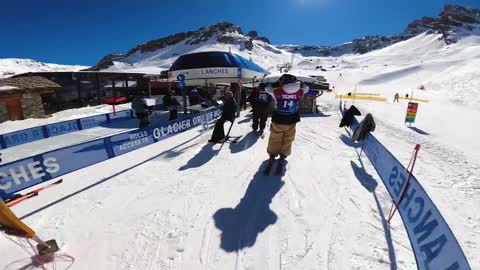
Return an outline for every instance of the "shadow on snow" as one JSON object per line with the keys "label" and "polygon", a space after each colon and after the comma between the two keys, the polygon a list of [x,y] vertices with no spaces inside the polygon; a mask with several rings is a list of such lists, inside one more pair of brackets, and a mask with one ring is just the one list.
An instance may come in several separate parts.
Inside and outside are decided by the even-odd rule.
{"label": "shadow on snow", "polygon": [[210,143],[206,143],[199,152],[188,161],[187,164],[179,168],[180,171],[189,170],[187,169],[197,168],[202,166],[208,162],[215,156],[218,151],[213,149],[214,144]]}
{"label": "shadow on snow", "polygon": [[280,177],[264,176],[262,171],[267,161],[263,162],[258,171],[250,182],[245,194],[238,204],[235,208],[223,208],[217,211],[213,216],[214,221],[217,228],[222,231],[221,236],[221,248],[227,252],[235,252],[254,245],[259,234],[265,230],[269,226],[275,224],[278,218],[276,214],[271,210],[269,206],[273,198],[277,194],[284,184]]}
{"label": "shadow on snow", "polygon": [[235,144],[234,143],[230,144],[230,147],[231,153],[237,153],[248,149],[251,147],[258,141],[259,137],[254,131],[250,132],[241,138],[242,139]]}
{"label": "shadow on snow", "polygon": [[416,127],[407,127],[410,129],[421,135],[431,135],[427,132],[423,131],[423,130]]}
{"label": "shadow on snow", "polygon": [[389,258],[390,262],[390,270],[397,270],[397,266],[395,250],[393,244],[390,227],[384,215],[383,211],[376,193],[376,189],[378,185],[377,181],[371,175],[366,172],[362,161],[359,159],[361,166],[360,168],[354,161],[350,161],[354,174],[362,186],[366,189],[371,193],[372,193],[376,204],[379,215],[381,219],[386,241],[387,242]]}

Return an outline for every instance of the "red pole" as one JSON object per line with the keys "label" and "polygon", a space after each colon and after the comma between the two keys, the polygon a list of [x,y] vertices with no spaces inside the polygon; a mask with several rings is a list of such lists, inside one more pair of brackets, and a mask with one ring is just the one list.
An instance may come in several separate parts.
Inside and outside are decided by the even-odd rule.
{"label": "red pole", "polygon": [[412,175],[413,175],[413,171],[418,153],[420,149],[420,144],[417,144],[414,149],[414,156],[411,170],[409,171],[409,175],[406,182],[405,183],[401,190],[399,198],[398,203],[395,203],[393,200],[393,205],[394,203],[395,207],[391,206],[393,207],[393,212],[391,209],[387,223],[391,224],[390,223],[390,222],[397,209],[398,209],[402,201]]}
{"label": "red pole", "polygon": [[112,104],[112,107],[114,115],[116,115],[116,109],[114,104]]}
{"label": "red pole", "polygon": [[8,202],[8,203],[5,204],[9,207],[10,207],[14,206],[32,197],[34,197],[38,195],[39,193],[40,192],[53,186],[59,184],[63,182],[63,179],[60,179],[54,182],[38,188],[18,198]]}

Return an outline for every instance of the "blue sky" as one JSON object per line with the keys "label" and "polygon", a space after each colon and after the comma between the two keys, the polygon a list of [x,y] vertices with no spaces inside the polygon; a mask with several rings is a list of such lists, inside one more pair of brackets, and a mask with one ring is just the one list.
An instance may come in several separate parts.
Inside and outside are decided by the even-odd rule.
{"label": "blue sky", "polygon": [[153,39],[180,32],[195,30],[201,27],[223,21],[228,21],[241,26],[244,31],[255,30],[262,36],[267,36],[273,44],[330,45],[344,43],[363,36],[379,34],[386,35],[400,33],[412,20],[425,16],[437,16],[446,3],[463,5],[480,9],[480,0],[460,0],[456,1],[432,0],[286,0],[190,0],[150,0],[118,0],[114,1],[88,0],[3,0],[0,12],[0,58],[30,58],[51,63],[93,65],[108,53],[125,52],[137,45]]}

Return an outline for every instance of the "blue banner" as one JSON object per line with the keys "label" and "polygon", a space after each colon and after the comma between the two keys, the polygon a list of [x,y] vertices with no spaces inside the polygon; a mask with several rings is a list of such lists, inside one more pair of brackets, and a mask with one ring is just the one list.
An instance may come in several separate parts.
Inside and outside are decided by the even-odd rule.
{"label": "blue banner", "polygon": [[124,119],[133,118],[133,111],[131,110],[122,110],[124,111],[119,111],[115,113],[109,113],[108,115],[110,120],[115,120]]}
{"label": "blue banner", "polygon": [[44,131],[43,127],[34,127],[36,128],[32,128],[18,131],[9,133],[3,135],[3,139],[5,144],[2,148],[2,149],[32,142],[38,140],[44,139],[46,135]]}
{"label": "blue banner", "polygon": [[[465,256],[458,242],[450,228],[435,205],[414,175],[412,175],[398,210],[408,234],[413,249],[417,264],[417,268],[423,270],[467,270],[471,269]],[[384,183],[392,199],[397,205],[400,200],[400,194],[409,174],[405,168],[372,134],[368,135],[364,144],[363,150]],[[352,132],[358,124],[358,120],[353,119]],[[344,112],[345,108],[340,105],[340,111]]]}
{"label": "blue banner", "polygon": [[80,124],[82,129],[87,129],[96,127],[106,124],[108,120],[106,115],[104,114],[105,115],[100,115],[88,117],[80,119]]}
{"label": "blue banner", "polygon": [[[204,113],[191,116],[181,119],[168,122],[160,122],[144,129],[139,129],[79,144],[58,149],[6,164],[0,167],[0,197],[5,200],[11,198],[15,193],[43,182],[115,157],[149,145],[202,124],[205,120],[209,122],[220,117],[222,111],[218,108],[214,108]],[[58,131],[66,127],[63,125],[56,125]]]}
{"label": "blue banner", "polygon": [[[103,125],[109,122],[114,121],[130,119],[135,117],[133,110],[123,110],[115,113],[111,113],[92,116],[71,120],[59,122],[37,127],[17,131],[0,135],[0,149],[3,149],[20,145],[36,141],[77,131],[97,127]],[[168,112],[157,112],[149,116],[152,121],[161,121],[168,122]]]}
{"label": "blue banner", "polygon": [[46,126],[48,137],[52,137],[61,135],[69,133],[80,130],[79,124],[77,120],[73,120],[69,121],[66,121],[58,123],[52,124]]}

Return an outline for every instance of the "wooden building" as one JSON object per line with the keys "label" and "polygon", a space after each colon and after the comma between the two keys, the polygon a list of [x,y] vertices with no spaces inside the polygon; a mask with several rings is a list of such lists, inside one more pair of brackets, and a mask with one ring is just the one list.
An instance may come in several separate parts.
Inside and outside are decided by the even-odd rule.
{"label": "wooden building", "polygon": [[149,80],[144,73],[105,72],[92,71],[78,71],[74,72],[39,72],[20,74],[13,77],[20,78],[34,76],[40,76],[52,81],[62,87],[52,95],[44,98],[45,110],[49,114],[68,109],[103,104],[105,99],[124,96],[129,97],[133,91],[142,90],[148,94]]}
{"label": "wooden building", "polygon": [[18,120],[35,117],[35,118],[44,117],[45,113],[44,104],[43,100],[48,97],[55,94],[55,91],[61,89],[61,86],[41,76],[28,76],[30,77],[9,78],[0,80],[0,122],[3,122],[7,120]]}

